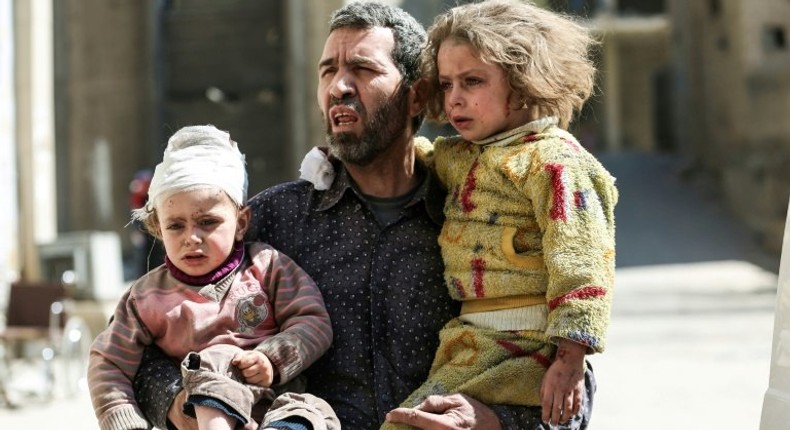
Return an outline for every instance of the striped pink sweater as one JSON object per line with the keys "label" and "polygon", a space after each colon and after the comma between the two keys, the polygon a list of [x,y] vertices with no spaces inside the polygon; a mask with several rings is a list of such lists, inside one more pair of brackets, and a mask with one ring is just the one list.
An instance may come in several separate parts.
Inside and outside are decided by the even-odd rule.
{"label": "striped pink sweater", "polygon": [[288,257],[264,243],[247,245],[247,257],[235,272],[215,285],[192,286],[177,282],[163,265],[153,270],[134,283],[119,302],[110,325],[97,336],[91,348],[88,377],[93,406],[102,429],[135,429],[145,420],[134,399],[132,385],[145,346],[154,343],[174,359],[181,360],[191,351],[199,351],[213,344],[231,344],[247,349],[256,349],[266,354],[277,371],[280,383],[287,382],[319,358],[330,346],[332,334],[329,318],[320,292],[311,278]]}

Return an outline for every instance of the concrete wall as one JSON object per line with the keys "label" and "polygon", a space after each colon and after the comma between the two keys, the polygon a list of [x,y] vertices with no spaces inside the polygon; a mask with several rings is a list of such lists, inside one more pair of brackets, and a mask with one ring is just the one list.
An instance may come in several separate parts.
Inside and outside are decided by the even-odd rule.
{"label": "concrete wall", "polygon": [[84,0],[55,2],[56,53],[58,185],[58,231],[95,230],[122,231],[129,219],[128,184],[135,170],[151,162],[153,95],[152,80],[151,27],[153,0],[126,1]]}
{"label": "concrete wall", "polygon": [[677,132],[681,139],[683,153],[689,156],[717,182],[730,208],[744,220],[762,239],[767,248],[779,253],[790,183],[790,121],[785,120],[790,113],[790,3],[783,0],[767,0],[756,2],[737,0],[721,0],[717,2],[687,2],[683,0],[669,1],[673,27],[673,38],[676,106],[680,117]]}
{"label": "concrete wall", "polygon": [[19,266],[18,243],[17,179],[15,133],[15,104],[13,78],[14,37],[13,32],[13,2],[9,0],[0,0],[0,239],[0,291],[5,291],[1,289],[8,280],[8,273],[17,270]]}
{"label": "concrete wall", "polygon": [[[213,123],[232,132],[249,154],[250,195],[273,183],[296,178],[301,157],[311,146],[323,143],[323,128],[316,105],[317,63],[325,41],[329,12],[342,5],[342,1],[297,0],[265,3],[237,0],[220,4],[208,1],[171,4],[154,1],[65,0],[54,2],[55,62],[58,197],[57,218],[59,231],[110,230],[120,233],[127,255],[131,250],[127,225],[129,218],[128,185],[136,170],[156,165],[168,137],[181,126],[194,123]],[[205,90],[215,84],[232,98],[211,103],[205,95]],[[196,51],[190,53],[188,44],[200,42],[193,31],[212,32]],[[237,27],[248,22],[262,37],[251,37]],[[240,23],[233,14],[246,8],[252,11],[248,20]],[[263,8],[273,25],[252,21]],[[236,34],[244,36],[243,41],[232,41],[232,51],[220,45]],[[244,61],[227,59],[238,53]],[[253,134],[248,127],[259,127]],[[206,14],[215,11],[214,18]]]}
{"label": "concrete wall", "polygon": [[620,58],[619,67],[621,103],[623,149],[647,152],[656,150],[659,146],[657,140],[658,133],[657,126],[658,108],[658,73],[668,66],[669,55],[667,32],[651,32],[644,34],[630,34],[616,39]]}
{"label": "concrete wall", "polygon": [[51,240],[56,236],[55,214],[55,186],[54,167],[56,154],[54,141],[53,62],[52,2],[48,0],[14,1],[14,110],[15,116],[16,168],[18,192],[18,234],[20,259],[19,266],[20,276],[25,279],[36,278],[39,274],[39,268],[36,244]]}

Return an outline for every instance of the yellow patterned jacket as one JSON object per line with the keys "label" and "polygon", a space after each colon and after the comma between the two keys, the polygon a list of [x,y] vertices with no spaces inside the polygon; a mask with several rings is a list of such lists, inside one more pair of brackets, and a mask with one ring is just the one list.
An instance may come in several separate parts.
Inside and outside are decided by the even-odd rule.
{"label": "yellow patterned jacket", "polygon": [[[449,190],[444,210],[446,218],[439,240],[446,268],[445,277],[451,296],[464,302],[465,313],[473,324],[483,322],[499,330],[525,330],[540,341],[565,338],[587,345],[590,352],[602,352],[609,320],[615,268],[614,208],[618,198],[613,178],[594,156],[585,150],[570,133],[557,127],[554,118],[544,118],[481,142],[473,143],[458,137],[438,138],[431,148],[418,144],[418,152],[434,163],[437,175]],[[517,308],[526,314],[514,314],[512,310],[496,311],[504,308]],[[475,308],[473,303],[481,299],[486,305]]]}

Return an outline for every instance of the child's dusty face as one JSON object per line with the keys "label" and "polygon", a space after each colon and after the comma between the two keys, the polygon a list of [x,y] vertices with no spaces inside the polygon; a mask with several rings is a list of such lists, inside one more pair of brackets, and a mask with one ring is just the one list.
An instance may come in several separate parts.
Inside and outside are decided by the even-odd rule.
{"label": "child's dusty face", "polygon": [[498,65],[487,64],[480,60],[475,51],[466,43],[453,40],[445,40],[440,46],[437,57],[437,63],[439,82],[444,95],[444,109],[450,122],[465,140],[481,140],[495,134],[515,128],[531,121],[528,109],[524,109],[511,96],[512,92],[508,85],[504,71]]}
{"label": "child's dusty face", "polygon": [[207,274],[221,265],[231,253],[234,241],[242,239],[248,223],[248,211],[239,211],[226,193],[216,188],[205,188],[195,190],[175,193],[162,200],[156,207],[162,239],[168,258],[177,268],[191,276],[199,276]]}

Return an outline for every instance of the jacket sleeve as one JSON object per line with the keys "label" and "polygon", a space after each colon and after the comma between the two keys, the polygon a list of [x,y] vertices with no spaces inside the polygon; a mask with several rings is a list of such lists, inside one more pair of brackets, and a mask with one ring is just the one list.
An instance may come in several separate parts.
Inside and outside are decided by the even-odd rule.
{"label": "jacket sleeve", "polygon": [[89,359],[88,380],[91,398],[101,430],[118,430],[147,429],[149,426],[135,400],[132,385],[132,381],[141,359],[144,345],[151,342],[151,336],[139,320],[130,289],[122,298],[115,311],[112,320],[107,328],[98,335],[91,346]]}
{"label": "jacket sleeve", "polygon": [[259,344],[255,349],[264,353],[271,361],[279,377],[277,383],[281,384],[287,382],[307,368],[329,349],[333,334],[329,317],[320,291],[310,276],[288,257],[284,254],[274,251],[268,273],[269,279],[262,280],[272,301],[275,316],[280,332]]}
{"label": "jacket sleeve", "polygon": [[536,219],[543,234],[542,245],[548,277],[547,300],[549,312],[546,335],[551,339],[564,338],[586,345],[589,352],[602,352],[605,346],[605,334],[608,327],[614,282],[615,254],[614,221],[614,208],[618,197],[613,178],[594,157],[582,149],[570,137],[555,139],[538,143],[535,148],[526,182],[526,191],[533,204]]}

